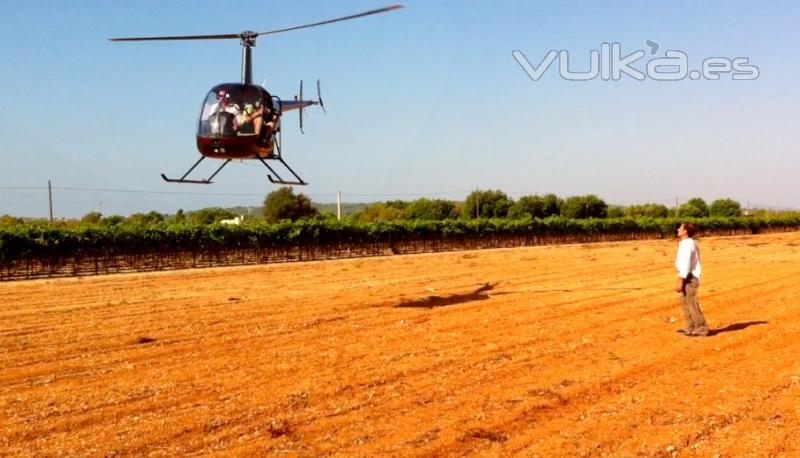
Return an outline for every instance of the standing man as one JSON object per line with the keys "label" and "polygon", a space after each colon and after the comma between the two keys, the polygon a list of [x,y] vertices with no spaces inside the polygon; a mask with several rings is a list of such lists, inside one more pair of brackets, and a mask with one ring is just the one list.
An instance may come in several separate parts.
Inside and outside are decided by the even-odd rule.
{"label": "standing man", "polygon": [[707,336],[709,331],[704,317],[700,309],[697,294],[699,286],[701,273],[700,254],[699,246],[693,238],[698,229],[693,223],[682,223],[677,230],[677,234],[680,239],[675,264],[678,273],[678,277],[675,291],[680,293],[680,302],[687,328],[678,329],[678,333],[690,336]]}

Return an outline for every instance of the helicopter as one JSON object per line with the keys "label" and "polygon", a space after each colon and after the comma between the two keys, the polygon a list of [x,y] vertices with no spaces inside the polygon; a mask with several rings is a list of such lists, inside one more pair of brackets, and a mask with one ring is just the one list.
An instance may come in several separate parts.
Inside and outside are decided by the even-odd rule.
{"label": "helicopter", "polygon": [[[291,110],[298,110],[300,119],[300,131],[303,132],[303,116],[305,108],[317,105],[325,112],[325,106],[321,96],[320,83],[317,79],[317,100],[303,98],[303,84],[301,80],[299,94],[289,100],[283,100],[269,93],[264,87],[253,84],[251,50],[259,36],[308,28],[353,19],[399,9],[403,5],[394,5],[347,16],[298,26],[261,32],[246,31],[234,34],[109,38],[113,42],[184,40],[204,40],[239,39],[242,47],[241,83],[222,83],[211,88],[204,99],[198,123],[196,144],[201,157],[181,178],[170,178],[162,173],[161,178],[170,183],[211,184],[214,177],[232,160],[258,160],[269,170],[268,178],[271,183],[286,185],[307,185],[284,160],[282,155],[280,121],[284,113]],[[225,160],[207,179],[187,179],[194,169],[206,158]],[[292,179],[283,179],[266,161],[279,162],[292,175]]]}

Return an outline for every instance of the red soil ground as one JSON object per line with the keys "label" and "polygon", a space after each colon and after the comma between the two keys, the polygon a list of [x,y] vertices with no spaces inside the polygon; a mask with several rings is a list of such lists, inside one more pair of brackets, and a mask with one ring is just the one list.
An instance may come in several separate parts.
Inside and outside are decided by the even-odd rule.
{"label": "red soil ground", "polygon": [[701,239],[704,274],[700,292],[701,305],[715,334],[706,338],[683,337],[674,332],[683,323],[673,288],[675,240],[540,247],[5,283],[0,284],[0,455],[107,455],[164,456],[195,454],[226,456],[412,455],[584,456],[800,456],[800,233]]}

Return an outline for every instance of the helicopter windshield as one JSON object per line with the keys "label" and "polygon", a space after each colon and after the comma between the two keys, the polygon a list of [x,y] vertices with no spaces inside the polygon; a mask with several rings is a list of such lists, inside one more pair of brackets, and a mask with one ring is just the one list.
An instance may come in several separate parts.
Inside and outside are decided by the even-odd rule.
{"label": "helicopter windshield", "polygon": [[256,135],[260,132],[264,117],[271,109],[271,98],[268,93],[259,86],[236,84],[220,84],[210,90],[203,104],[198,127],[198,136],[209,137],[230,137]]}

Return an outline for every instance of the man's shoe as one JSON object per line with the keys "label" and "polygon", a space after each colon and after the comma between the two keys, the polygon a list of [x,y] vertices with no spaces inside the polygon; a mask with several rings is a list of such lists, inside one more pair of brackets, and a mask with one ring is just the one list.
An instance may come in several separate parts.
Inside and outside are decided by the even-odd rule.
{"label": "man's shoe", "polygon": [[709,332],[709,330],[705,327],[701,327],[703,328],[698,328],[694,329],[691,333],[692,336],[700,336],[704,337],[708,336]]}
{"label": "man's shoe", "polygon": [[686,335],[692,335],[692,330],[688,328],[682,328],[675,331],[679,334]]}

